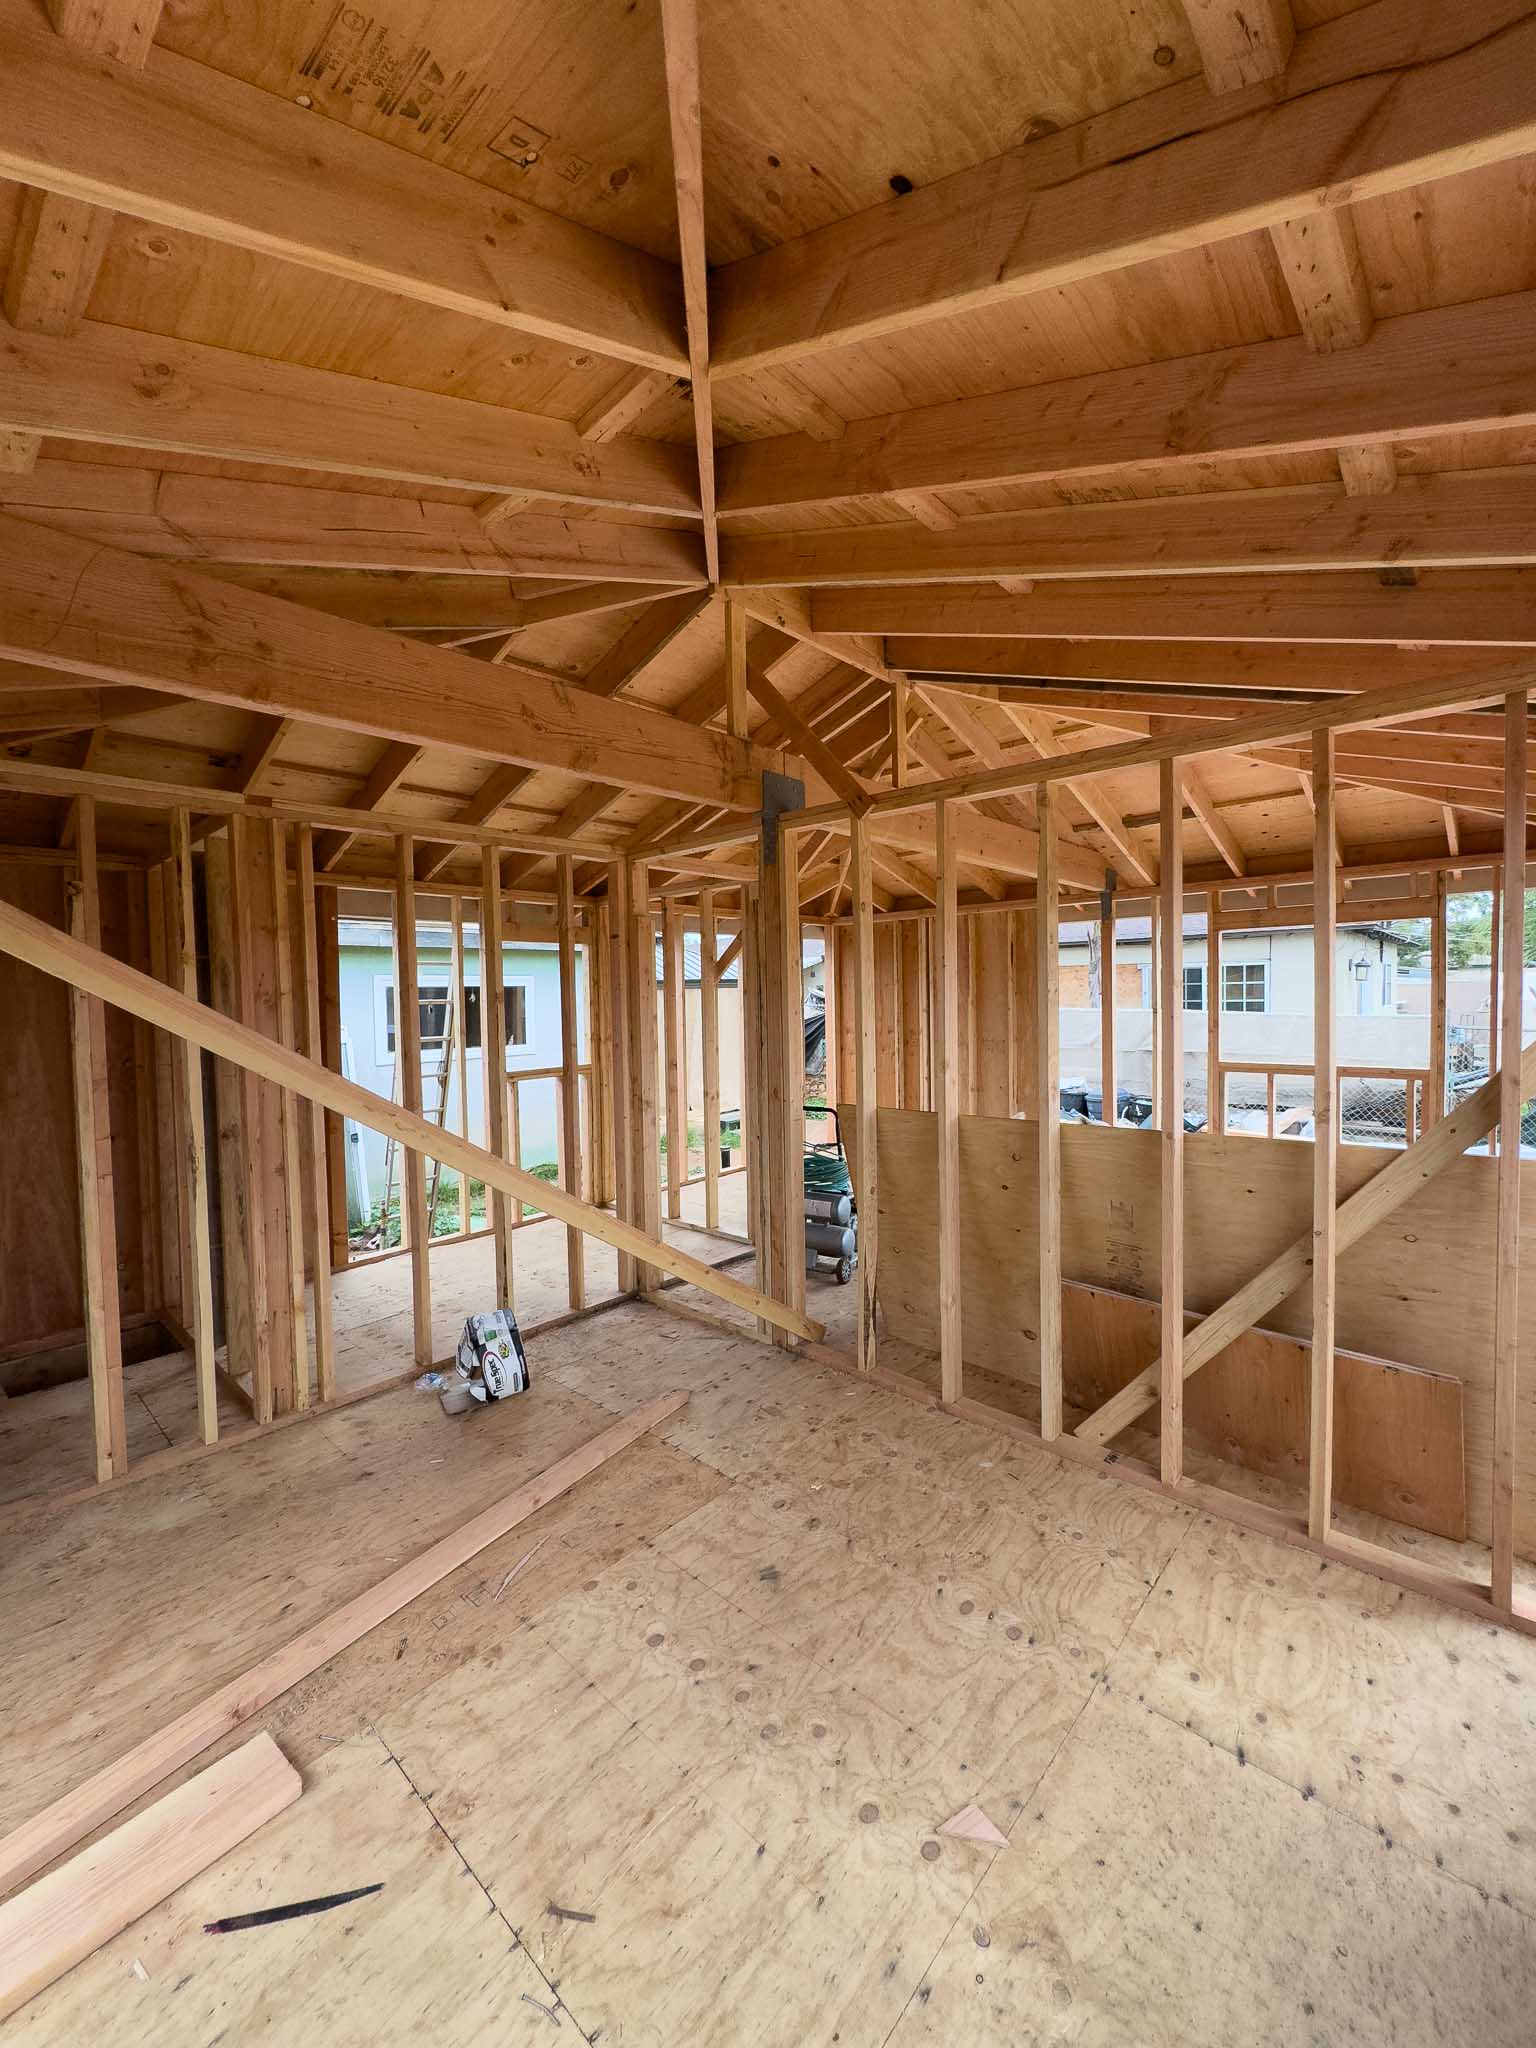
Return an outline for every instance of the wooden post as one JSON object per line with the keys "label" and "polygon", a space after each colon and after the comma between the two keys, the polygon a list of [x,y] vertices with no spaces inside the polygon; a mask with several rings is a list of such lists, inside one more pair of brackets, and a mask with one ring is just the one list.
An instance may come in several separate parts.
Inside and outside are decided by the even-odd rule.
{"label": "wooden post", "polygon": [[[253,1253],[251,1311],[260,1346],[253,1384],[259,1421],[290,1412],[295,1402],[298,1360],[293,1346],[291,1266],[284,1178],[281,1091],[269,1081],[243,1075],[244,1120],[235,1161],[247,1184]],[[276,1042],[279,1036],[276,954],[276,889],[270,834],[255,814],[237,814],[230,819],[230,908],[235,969],[235,1015]]]}
{"label": "wooden post", "polygon": [[728,734],[736,738],[747,738],[749,696],[747,680],[746,614],[739,603],[727,597],[724,601],[726,673],[726,721]]}
{"label": "wooden post", "polygon": [[[82,1269],[83,1316],[92,1407],[95,1473],[99,1482],[124,1475],[127,1468],[116,1220],[114,1198],[105,1007],[100,999],[71,990],[70,1013]],[[72,936],[100,951],[102,938],[98,875],[95,800],[84,796],[75,803],[77,878],[69,893],[69,928]]]}
{"label": "wooden post", "polygon": [[[776,859],[764,859],[759,895],[760,917],[759,979],[763,1025],[761,1101],[764,1137],[761,1150],[772,1254],[771,1279],[759,1278],[759,1287],[792,1308],[800,1310],[806,1297],[803,1212],[804,1090],[803,981],[796,833],[777,827]],[[794,1338],[777,1327],[772,1332],[772,1341],[793,1349]]]}
{"label": "wooden post", "polygon": [[[153,1035],[143,1019],[134,1019],[130,1025],[132,1044],[132,1097],[135,1122],[140,1234],[139,1259],[142,1289],[141,1306],[148,1311],[168,1299],[162,1287],[159,1235],[156,1226],[160,1181],[156,1160],[155,1073]],[[153,881],[153,870],[145,869],[127,877],[129,928],[129,957],[135,966],[153,971],[149,949],[148,900]]]}
{"label": "wooden post", "polygon": [[614,1094],[613,1069],[615,1028],[612,992],[611,904],[608,896],[597,901],[591,911],[591,939],[587,949],[589,984],[590,1026],[589,1037],[591,1070],[589,1100],[590,1134],[591,1202],[601,1208],[615,1200],[615,1166],[612,1109]]}
{"label": "wooden post", "polygon": [[[293,1406],[301,1411],[309,1406],[310,1368],[305,1294],[305,1245],[298,1101],[290,1090],[279,1091],[281,1177],[287,1245],[288,1310],[293,1367]],[[277,1034],[280,1044],[296,1050],[293,986],[293,964],[285,826],[274,818],[268,826],[274,909],[273,932],[276,973]]]}
{"label": "wooden post", "polygon": [[1162,1109],[1161,1016],[1157,992],[1160,985],[1162,936],[1161,929],[1161,893],[1152,897],[1149,907],[1149,931],[1151,963],[1150,1038],[1150,1091],[1152,1102],[1151,1127],[1161,1129]]}
{"label": "wooden post", "polygon": [[[926,1097],[929,1074],[928,1023],[923,956],[924,923],[911,918],[898,924],[897,931],[900,989],[900,1106],[911,1111],[928,1108]],[[1012,991],[1005,986],[999,991],[1006,1011]],[[1006,1059],[1003,1060],[1003,1080],[1007,1086]],[[1003,927],[1006,943],[1006,920],[997,920]]]}
{"label": "wooden post", "polygon": [[[482,851],[480,936],[482,1076],[486,1125],[486,1149],[502,1160],[510,1159],[505,1054],[506,1030],[502,948],[502,900],[498,851],[488,844]],[[488,1195],[492,1226],[497,1306],[515,1309],[515,1277],[512,1235],[512,1198],[498,1189]]]}
{"label": "wooden post", "polygon": [[955,820],[952,803],[941,800],[936,806],[935,831],[937,900],[934,914],[931,1005],[932,1097],[937,1115],[938,1169],[937,1183],[938,1205],[937,1279],[941,1396],[946,1401],[960,1400],[964,1394],[960,1286],[959,1073],[955,1050],[959,1027],[957,963],[958,945],[958,885]]}
{"label": "wooden post", "polygon": [[1061,1435],[1063,1427],[1062,1274],[1060,1191],[1059,963],[1058,848],[1056,838],[1057,786],[1048,782],[1039,784],[1036,797],[1040,860],[1036,880],[1037,901],[1036,1024],[1039,1282],[1039,1348],[1042,1439],[1049,1441]]}
{"label": "wooden post", "polygon": [[[183,1135],[182,1176],[187,1194],[187,1235],[184,1258],[188,1281],[189,1333],[192,1339],[201,1440],[211,1444],[218,1439],[218,1423],[207,1145],[202,1054],[190,1041],[172,1040],[178,1100],[178,1122]],[[183,808],[172,812],[172,875],[176,916],[170,936],[175,955],[174,984],[193,1001],[199,999],[195,902],[189,816]]]}
{"label": "wooden post", "polygon": [[[559,980],[561,1013],[561,1125],[563,1144],[563,1184],[569,1192],[582,1194],[582,1160],[580,1073],[580,1049],[575,932],[574,862],[570,856],[558,857]],[[576,1311],[585,1305],[584,1249],[582,1232],[574,1226],[567,1225],[567,1287],[569,1308]]]}
{"label": "wooden post", "polygon": [[[342,1069],[342,1034],[340,1004],[339,921],[334,890],[321,895],[316,888],[316,960],[319,984],[320,1036],[315,1058],[336,1073]],[[350,1259],[350,1240],[347,1145],[345,1119],[328,1110],[324,1112],[326,1176],[331,1271],[345,1271]]]}
{"label": "wooden post", "polygon": [[1501,982],[1498,1167],[1492,1476],[1492,1596],[1495,1609],[1506,1615],[1512,1610],[1513,1591],[1519,1326],[1520,1201],[1527,785],[1528,781],[1528,703],[1525,691],[1510,693],[1505,705],[1505,785],[1502,919],[1499,928]]}
{"label": "wooden post", "polygon": [[875,1366],[877,1346],[876,1317],[878,1282],[878,1157],[875,1055],[876,1019],[872,877],[869,833],[866,821],[857,815],[849,821],[850,853],[849,880],[852,891],[855,1073],[854,1103],[857,1175],[855,1195],[857,1213],[860,1290],[857,1355],[860,1370],[868,1372]]}
{"label": "wooden post", "polygon": [[[236,1382],[249,1372],[251,1413],[257,1422],[272,1421],[275,1409],[268,1313],[268,1266],[260,1198],[260,1122],[257,1076],[222,1059],[214,1067],[222,1247],[223,1321],[228,1375]],[[232,829],[210,832],[203,845],[209,946],[210,995],[213,1006],[232,1019],[243,1020],[241,950],[237,938],[243,907],[236,887],[237,847]]]}
{"label": "wooden post", "polygon": [[[450,897],[450,956],[447,998],[449,1049],[442,1071],[442,1121],[445,1128],[458,1128],[461,1135],[468,1136],[467,1081],[467,1045],[463,910],[462,897],[457,891]],[[468,1180],[459,1180],[458,1224],[453,1237],[467,1236],[471,1225],[471,1194]],[[429,1217],[429,1228],[435,1225],[446,1170],[439,1165]],[[450,1113],[456,1086],[459,1109],[457,1124]]]}
{"label": "wooden post", "polygon": [[1112,890],[1107,887],[1101,899],[1100,941],[1101,1112],[1104,1123],[1111,1127],[1116,1123],[1117,1100],[1117,1066],[1116,1043],[1117,1011],[1115,975],[1115,919]]}
{"label": "wooden post", "polygon": [[[609,868],[607,912],[611,1062],[611,1128],[613,1159],[613,1197],[617,1216],[627,1221],[633,1219],[633,1153],[628,1122],[631,1091],[630,1071],[633,1054],[630,992],[630,867],[625,861],[615,861]],[[638,1263],[632,1255],[619,1251],[617,1263],[617,1285],[621,1292],[634,1292],[638,1284]]]}
{"label": "wooden post", "polygon": [[1225,1084],[1221,1069],[1220,1023],[1222,1012],[1220,926],[1220,892],[1213,887],[1207,894],[1207,924],[1205,990],[1206,1012],[1207,1078],[1206,1131],[1220,1135],[1225,1129]]}
{"label": "wooden post", "polygon": [[896,788],[906,788],[909,779],[908,756],[908,734],[910,699],[910,688],[907,676],[899,670],[891,675],[891,763],[892,785]]}
{"label": "wooden post", "polygon": [[[404,833],[396,838],[396,1057],[399,1065],[401,1106],[418,1117],[422,1114],[421,1036],[413,836]],[[409,1245],[411,1269],[414,1355],[417,1365],[430,1366],[433,1355],[431,1306],[430,1235],[426,1201],[426,1160],[421,1151],[412,1145],[404,1151],[402,1236]]]}
{"label": "wooden post", "polygon": [[[308,1228],[317,1393],[321,1403],[335,1398],[336,1388],[331,1285],[329,1168],[325,1111],[311,1100],[301,1110],[302,1153],[308,1196]],[[298,881],[296,969],[298,980],[297,1029],[299,1050],[310,1060],[322,1062],[321,999],[317,937],[318,904],[315,883],[312,827],[302,823],[297,830],[297,875]]]}
{"label": "wooden post", "polygon": [[682,1217],[682,1188],[687,1176],[686,1020],[682,916],[674,900],[668,898],[662,913],[663,991],[662,1008],[662,1047],[665,1070],[665,1122],[667,1141],[666,1178],[666,1215],[672,1221]]}
{"label": "wooden post", "polygon": [[1161,1355],[1165,1363],[1161,1405],[1161,1476],[1166,1484],[1179,1485],[1184,1472],[1184,1420],[1182,1354],[1184,1326],[1184,1286],[1183,933],[1183,772],[1177,760],[1160,763],[1160,833],[1159,860],[1161,948],[1159,954],[1158,996],[1160,1016],[1161,1296]]}
{"label": "wooden post", "polygon": [[[1503,918],[1503,897],[1501,868],[1495,866],[1492,893],[1490,927],[1490,987],[1488,1037],[1488,1070],[1491,1076],[1499,1071],[1502,1041],[1501,1022],[1501,969]],[[1499,1131],[1497,1127],[1489,1135],[1488,1148],[1491,1156],[1498,1150]]]}
{"label": "wooden post", "polygon": [[718,940],[714,891],[702,888],[699,897],[700,950],[700,1000],[705,1208],[706,1229],[720,1228],[719,1181],[720,1117]]}
{"label": "wooden post", "polygon": [[[649,869],[643,861],[628,861],[624,887],[626,914],[619,920],[624,962],[625,1029],[623,1036],[625,1093],[619,1097],[620,1143],[628,1155],[621,1214],[653,1238],[661,1235],[660,1166],[657,1106],[658,1084],[658,1045],[654,923],[649,898]],[[646,1293],[657,1285],[658,1269],[647,1262],[621,1265],[621,1287]]]}
{"label": "wooden post", "polygon": [[1425,1131],[1445,1113],[1448,1072],[1448,879],[1445,870],[1438,870],[1434,878],[1434,905],[1432,914],[1430,958],[1430,1019],[1429,1077],[1423,1092],[1422,1122]]}
{"label": "wooden post", "polygon": [[[756,1252],[756,1274],[759,1287],[766,1291],[769,1250],[767,1219],[763,1206],[764,1174],[761,1153],[761,1094],[762,1080],[757,890],[744,885],[741,892],[742,906],[740,973],[743,1064],[741,1100],[741,1127],[746,1188],[747,1232]],[[766,1336],[766,1327],[759,1318],[759,1335]]]}
{"label": "wooden post", "polygon": [[[191,1277],[185,1248],[191,1243],[187,1199],[186,1149],[178,1098],[176,1050],[168,1034],[158,1031],[153,1037],[156,1160],[160,1192],[154,1203],[159,1227],[160,1302],[172,1310],[182,1329],[192,1333]],[[148,920],[151,974],[171,987],[179,986],[179,948],[176,938],[176,872],[169,857],[148,871]]]}
{"label": "wooden post", "polygon": [[1309,1533],[1318,1541],[1329,1535],[1333,1499],[1338,1146],[1337,1006],[1336,985],[1337,907],[1335,836],[1336,803],[1333,733],[1317,732],[1312,741],[1312,790],[1314,813],[1313,895],[1314,965],[1314,1129],[1312,1241],[1312,1334],[1309,1441]]}

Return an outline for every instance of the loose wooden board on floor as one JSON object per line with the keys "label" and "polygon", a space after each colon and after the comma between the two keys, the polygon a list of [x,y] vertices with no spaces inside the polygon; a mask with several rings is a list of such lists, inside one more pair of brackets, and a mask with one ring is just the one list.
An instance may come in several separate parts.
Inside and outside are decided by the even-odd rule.
{"label": "loose wooden board on floor", "polygon": [[[567,2014],[557,2026],[521,1999],[525,1991],[551,2006],[557,2000],[376,1736],[365,1732],[305,1767],[305,1795],[298,1805],[89,1958],[12,2021],[15,2041],[30,2046],[101,2037],[106,2022],[115,2040],[154,2042],[158,2048],[204,2048],[213,2037],[269,2041],[290,2048],[322,2040],[331,2048],[415,2042],[427,2033],[445,2048],[477,2048],[493,2029],[498,2043],[540,2044],[581,2038]],[[204,1935],[207,1920],[379,1882],[384,1891],[333,1912],[231,1935]]]}

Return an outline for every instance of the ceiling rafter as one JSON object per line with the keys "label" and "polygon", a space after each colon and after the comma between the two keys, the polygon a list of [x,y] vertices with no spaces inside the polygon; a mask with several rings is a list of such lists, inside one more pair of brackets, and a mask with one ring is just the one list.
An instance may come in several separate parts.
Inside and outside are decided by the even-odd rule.
{"label": "ceiling rafter", "polygon": [[1536,294],[1520,293],[1398,315],[1376,326],[1369,358],[1316,350],[1304,336],[1251,343],[851,421],[841,442],[825,447],[797,435],[746,443],[721,452],[720,503],[724,515],[856,503],[876,493],[1054,483],[1077,486],[1131,476],[1152,463],[1162,476],[1206,475],[1213,460],[1302,454],[1347,443],[1359,449],[1390,438],[1446,435],[1532,423],[1535,406],[1526,339],[1536,318]]}
{"label": "ceiling rafter", "polygon": [[1386,24],[1374,8],[1321,25],[1298,38],[1284,75],[1237,108],[1203,84],[1177,85],[944,179],[724,267],[716,274],[716,368],[718,376],[773,365],[1117,271],[1176,250],[1195,250],[1242,233],[1529,153],[1536,144],[1536,20],[1509,21],[1491,0],[1466,0],[1426,21],[1422,7],[1400,7]]}
{"label": "ceiling rafter", "polygon": [[[661,260],[310,110],[302,105],[155,46],[138,72],[74,49],[49,31],[25,0],[0,0],[6,66],[0,76],[0,175],[77,200],[257,252],[483,321],[680,375],[686,371],[681,298],[674,269]],[[307,166],[306,205],[294,205],[293,165]]]}
{"label": "ceiling rafter", "polygon": [[501,511],[478,514],[490,526],[541,499],[697,518],[700,502],[686,451],[655,441],[584,435],[579,424],[337,372],[88,321],[67,335],[7,335],[0,381],[0,426],[63,439],[488,493]]}

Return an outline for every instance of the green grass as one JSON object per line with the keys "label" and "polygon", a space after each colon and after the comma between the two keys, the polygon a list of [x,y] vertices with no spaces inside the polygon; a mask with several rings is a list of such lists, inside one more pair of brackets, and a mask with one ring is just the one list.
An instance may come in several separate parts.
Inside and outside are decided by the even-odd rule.
{"label": "green grass", "polygon": [[[433,1218],[433,1239],[456,1235],[460,1228],[461,1183],[458,1176],[445,1171],[440,1182]],[[487,1194],[483,1182],[473,1180],[470,1184],[469,1229],[474,1230],[486,1227],[489,1221]],[[400,1199],[398,1193],[391,1201],[377,1250],[397,1249],[401,1242]],[[558,1168],[555,1162],[540,1162],[524,1168],[534,1177],[552,1183],[558,1180]],[[365,1231],[357,1234],[370,1237],[380,1230],[381,1208],[375,1205]],[[547,1213],[539,1207],[524,1203],[521,1216],[526,1220]]]}

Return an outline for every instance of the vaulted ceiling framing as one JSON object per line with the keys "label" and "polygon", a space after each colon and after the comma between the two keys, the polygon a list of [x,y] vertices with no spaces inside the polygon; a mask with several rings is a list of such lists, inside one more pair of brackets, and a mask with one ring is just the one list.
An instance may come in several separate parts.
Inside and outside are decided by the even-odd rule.
{"label": "vaulted ceiling framing", "polygon": [[[421,34],[444,84],[404,104],[380,71],[368,86],[342,20],[297,0],[244,10],[0,1],[0,843],[57,846],[61,799],[91,783],[115,855],[159,854],[149,788],[323,820],[316,860],[333,877],[376,872],[380,820],[414,833],[417,880],[474,879],[484,843],[501,847],[508,886],[547,891],[564,847],[584,888],[606,886],[605,854],[646,850],[658,888],[732,887],[766,767],[804,768],[808,804],[875,802],[878,887],[893,908],[932,900],[935,850],[898,794],[1282,706],[1512,670],[1536,644],[1536,8],[1509,0],[1278,0],[1264,9],[1168,0],[919,1],[898,50],[867,0],[815,11],[794,33],[760,0],[717,11],[665,0],[578,35],[552,0],[502,16],[465,0],[434,8]],[[1340,738],[1338,813],[1345,862],[1492,850],[1503,805],[1500,738],[1475,707]],[[1183,845],[1190,884],[1294,871],[1312,836],[1303,753],[1286,737],[1212,752],[1187,779]],[[1156,882],[1157,766],[1113,757],[1070,777],[1053,809],[1062,883],[1079,892]],[[969,901],[1030,894],[1039,842],[1028,781],[970,806],[957,849]],[[806,911],[836,915],[847,878],[835,832],[805,859]],[[410,36],[384,21],[377,61]]]}

